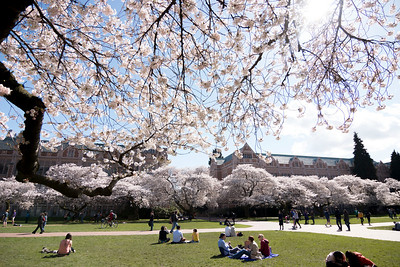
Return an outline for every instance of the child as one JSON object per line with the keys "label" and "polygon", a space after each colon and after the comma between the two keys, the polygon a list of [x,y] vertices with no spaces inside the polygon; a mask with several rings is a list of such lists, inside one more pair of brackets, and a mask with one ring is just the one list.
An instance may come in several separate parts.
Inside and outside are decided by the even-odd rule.
{"label": "child", "polygon": [[192,241],[190,242],[194,243],[198,243],[199,241],[199,232],[198,234],[197,229],[193,229],[192,237]]}

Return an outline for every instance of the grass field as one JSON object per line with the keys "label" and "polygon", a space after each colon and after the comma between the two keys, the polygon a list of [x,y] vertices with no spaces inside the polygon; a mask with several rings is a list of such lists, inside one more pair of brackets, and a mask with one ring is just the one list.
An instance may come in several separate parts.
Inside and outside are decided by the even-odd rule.
{"label": "grass field", "polygon": [[[219,251],[217,245],[218,233],[204,233],[200,232],[200,243],[188,244],[156,244],[157,236],[152,235],[136,236],[101,236],[73,237],[73,246],[77,252],[65,257],[57,257],[52,254],[44,254],[40,253],[43,246],[57,250],[61,237],[44,237],[40,236],[28,238],[0,238],[0,266],[126,266],[243,266],[242,261],[219,257]],[[257,266],[324,266],[324,259],[330,251],[339,250],[343,251],[350,250],[359,251],[372,260],[379,266],[399,266],[400,258],[398,242],[383,241],[308,233],[272,231],[263,231],[264,235],[269,239],[273,252],[279,254],[279,257],[261,261],[244,263],[248,265]],[[242,244],[249,235],[257,236],[259,232],[245,232],[243,237],[226,238],[234,245]],[[187,238],[191,237],[186,233]]]}

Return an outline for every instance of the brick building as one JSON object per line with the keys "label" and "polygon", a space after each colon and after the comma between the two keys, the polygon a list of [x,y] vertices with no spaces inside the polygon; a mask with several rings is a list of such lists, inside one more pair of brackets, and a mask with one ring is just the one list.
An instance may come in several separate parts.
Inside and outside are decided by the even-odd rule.
{"label": "brick building", "polygon": [[[38,174],[43,175],[46,173],[51,166],[69,163],[73,163],[79,166],[88,166],[102,159],[105,155],[105,153],[99,153],[96,155],[96,159],[88,158],[84,161],[82,159],[84,158],[83,149],[79,147],[69,145],[68,143],[64,143],[54,151],[51,151],[41,146],[38,155],[40,168],[39,166]],[[10,177],[16,174],[16,165],[20,157],[20,156],[16,148],[16,143],[15,138],[7,137],[0,141],[0,177]],[[160,162],[154,163],[153,157],[162,158],[164,163],[167,160],[168,156],[165,150],[163,152],[159,152],[156,150],[148,150],[143,152],[146,164],[142,165],[139,170],[142,170],[149,166],[153,169],[160,167],[161,163]],[[120,167],[116,166],[110,170],[106,170],[110,173],[120,171]]]}
{"label": "brick building", "polygon": [[[257,168],[262,168],[274,176],[280,176],[303,175],[308,176],[315,175],[321,177],[333,178],[337,176],[351,174],[351,169],[353,165],[353,158],[339,158],[311,156],[290,155],[280,154],[271,154],[271,162],[267,163],[262,159],[252,150],[248,144],[245,144],[240,150],[242,154],[242,158],[239,158],[233,153],[225,157],[220,156],[210,160],[210,174],[211,176],[221,180],[230,175],[235,168],[241,164],[250,164]],[[383,180],[389,176],[389,167],[381,162],[382,163],[377,164],[377,173],[379,180]],[[267,155],[261,155],[264,157]]]}

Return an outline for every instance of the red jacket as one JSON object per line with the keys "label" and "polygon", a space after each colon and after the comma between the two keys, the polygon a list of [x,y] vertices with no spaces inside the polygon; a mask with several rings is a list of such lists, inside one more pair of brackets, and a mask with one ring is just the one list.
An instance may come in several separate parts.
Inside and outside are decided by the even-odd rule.
{"label": "red jacket", "polygon": [[267,239],[263,239],[262,241],[261,239],[260,246],[261,246],[260,251],[262,254],[262,255],[266,257],[270,255],[270,251],[269,242]]}

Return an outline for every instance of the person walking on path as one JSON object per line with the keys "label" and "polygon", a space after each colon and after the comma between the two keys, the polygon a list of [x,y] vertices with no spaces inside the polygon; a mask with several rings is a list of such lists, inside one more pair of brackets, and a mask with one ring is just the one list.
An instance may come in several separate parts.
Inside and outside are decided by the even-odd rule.
{"label": "person walking on path", "polygon": [[350,231],[350,225],[349,214],[345,208],[343,213],[345,225],[346,225],[348,229],[347,231]]}
{"label": "person walking on path", "polygon": [[365,216],[367,219],[369,226],[371,226],[371,214],[368,210],[365,215]]}
{"label": "person walking on path", "polygon": [[294,221],[293,229],[297,229],[297,225],[298,223],[300,230],[301,228],[301,226],[299,222],[299,215],[297,211],[295,210],[293,210],[293,223]]}
{"label": "person walking on path", "polygon": [[338,227],[338,231],[342,231],[341,213],[340,212],[338,208],[336,206],[335,211],[335,213],[336,223]]}
{"label": "person walking on path", "polygon": [[362,211],[359,211],[358,214],[358,218],[360,219],[361,223],[362,226],[364,222],[364,215]]}
{"label": "person walking on path", "polygon": [[35,234],[38,229],[40,228],[41,231],[40,232],[41,235],[44,231],[44,227],[43,227],[45,219],[44,214],[45,213],[41,213],[38,218],[37,222],[37,226],[35,230],[31,233],[34,234]]}
{"label": "person walking on path", "polygon": [[327,223],[324,225],[327,227],[328,223],[330,228],[332,226],[330,220],[330,215],[328,209],[326,209],[324,213],[325,219],[326,217]]}
{"label": "person walking on path", "polygon": [[152,210],[150,214],[149,225],[151,229],[149,230],[152,231],[153,231],[154,221],[154,213]]}
{"label": "person walking on path", "polygon": [[175,211],[171,216],[170,220],[172,224],[172,229],[171,227],[170,233],[173,233],[175,227],[178,226],[178,217],[177,215],[178,211]]}
{"label": "person walking on path", "polygon": [[310,217],[313,222],[312,225],[316,224],[315,223],[315,219],[314,212],[313,209],[310,213]]}

